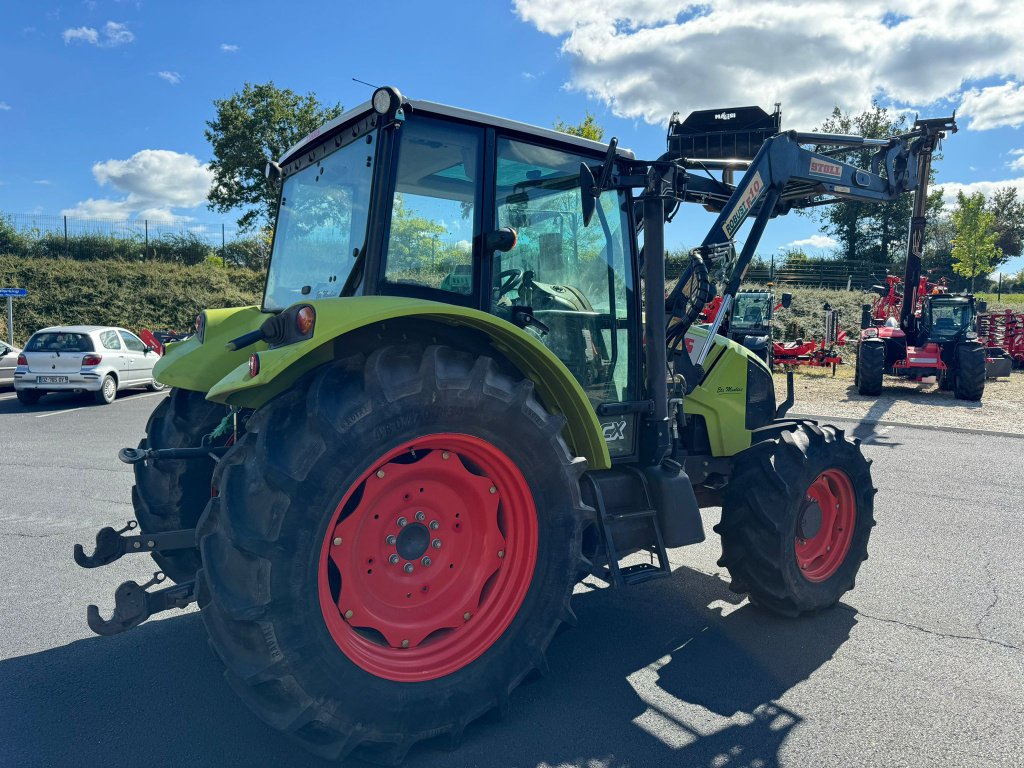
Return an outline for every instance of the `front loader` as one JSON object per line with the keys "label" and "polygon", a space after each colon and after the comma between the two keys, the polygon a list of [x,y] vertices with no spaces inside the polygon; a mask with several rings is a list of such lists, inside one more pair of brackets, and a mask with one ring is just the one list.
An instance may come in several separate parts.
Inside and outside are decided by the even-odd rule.
{"label": "front loader", "polygon": [[[88,624],[101,635],[125,631],[157,612],[196,602],[231,686],[261,718],[319,756],[397,762],[419,741],[438,738],[454,746],[469,723],[495,708],[505,711],[511,691],[532,672],[546,670],[545,651],[560,625],[576,621],[569,603],[575,583],[589,577],[619,588],[670,575],[667,550],[705,540],[700,507],[721,507],[722,559],[734,590],[769,611],[793,617],[831,607],[853,586],[874,524],[870,464],[840,428],[784,417],[793,397],[778,406],[770,370],[756,354],[717,334],[768,218],[829,199],[887,200],[914,187],[915,134],[878,145],[885,166],[867,174],[803,146],[869,144],[867,139],[788,133],[757,139],[737,184],[689,172],[697,166],[675,150],[652,162],[603,144],[468,111],[405,98],[384,87],[369,102],[331,121],[267,167],[282,193],[262,306],[204,311],[190,339],[169,345],[156,374],[175,391],[154,411],[141,444],[120,454],[136,470],[133,497],[139,530],[103,528],[92,555],[76,547],[76,561],[92,568],[131,553],[150,552],[162,570],[151,582],[122,584],[110,619],[90,605]],[[717,213],[715,224],[666,299],[664,234],[666,219],[685,202],[699,202]],[[723,306],[710,326],[696,322],[715,292]],[[733,240],[749,217],[754,221],[740,253]],[[177,583],[152,591],[166,575]]]}

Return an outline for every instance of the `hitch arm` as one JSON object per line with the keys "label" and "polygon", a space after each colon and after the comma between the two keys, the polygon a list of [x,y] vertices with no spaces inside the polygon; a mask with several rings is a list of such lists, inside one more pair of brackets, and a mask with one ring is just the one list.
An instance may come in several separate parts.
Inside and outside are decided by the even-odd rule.
{"label": "hitch arm", "polygon": [[124,532],[136,529],[139,524],[132,519],[123,529],[115,530],[111,527],[104,527],[96,534],[96,546],[93,555],[86,555],[82,544],[75,544],[73,554],[76,563],[83,568],[94,568],[110,564],[128,553],[157,552],[196,548],[196,533],[195,528],[134,536],[123,536]]}
{"label": "hitch arm", "polygon": [[109,636],[134,628],[154,614],[175,608],[183,609],[196,600],[195,582],[191,581],[151,592],[146,591],[148,587],[161,583],[167,577],[159,570],[148,583],[141,585],[134,581],[127,581],[120,585],[115,592],[115,607],[112,617],[108,620],[102,618],[96,605],[90,604],[87,608],[87,621],[90,629],[98,635]]}

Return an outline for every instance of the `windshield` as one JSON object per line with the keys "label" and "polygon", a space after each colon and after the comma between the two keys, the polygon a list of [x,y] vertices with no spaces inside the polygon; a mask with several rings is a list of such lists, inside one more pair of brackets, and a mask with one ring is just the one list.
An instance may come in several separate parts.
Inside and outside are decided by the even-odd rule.
{"label": "windshield", "polygon": [[951,337],[970,327],[972,317],[971,308],[968,302],[932,302],[931,309],[931,317],[932,321],[929,338]]}
{"label": "windshield", "polygon": [[741,293],[736,296],[735,308],[731,324],[734,329],[761,328],[766,327],[770,313],[770,296],[766,294],[753,294]]}
{"label": "windshield", "polygon": [[281,310],[300,300],[339,296],[358,254],[364,244],[373,171],[375,134],[371,133],[347,145],[285,179],[278,217],[264,300],[264,309],[270,311]]}
{"label": "windshield", "polygon": [[86,334],[70,332],[39,332],[32,337],[26,346],[24,352],[40,352],[44,351],[55,352],[89,352],[94,350],[91,338]]}

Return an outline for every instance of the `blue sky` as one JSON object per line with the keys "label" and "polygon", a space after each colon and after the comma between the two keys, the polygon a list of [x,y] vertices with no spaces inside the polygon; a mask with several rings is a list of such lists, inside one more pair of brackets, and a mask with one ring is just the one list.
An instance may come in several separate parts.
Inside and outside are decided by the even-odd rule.
{"label": "blue sky", "polygon": [[[1024,15],[979,1],[959,5],[923,0],[909,11],[904,4],[882,2],[765,0],[755,6],[735,0],[717,0],[699,5],[648,0],[453,2],[306,3],[288,16],[280,2],[213,3],[97,0],[65,3],[3,1],[0,34],[0,130],[5,150],[0,176],[0,211],[12,213],[183,216],[202,222],[232,221],[204,209],[209,148],[202,134],[214,99],[228,96],[247,82],[267,81],[351,107],[368,98],[370,90],[350,78],[396,85],[406,94],[549,126],[557,116],[575,122],[589,109],[613,136],[645,158],[664,151],[664,124],[672,111],[783,101],[783,127],[810,128],[836,104],[858,111],[874,97],[893,107],[935,116],[958,109],[962,131],[947,141],[938,174],[950,193],[962,187],[987,191],[1011,182],[1024,193]],[[791,216],[770,223],[759,250],[767,255],[795,242],[828,248],[812,220]],[[694,205],[670,227],[670,246],[698,242],[711,220]]]}

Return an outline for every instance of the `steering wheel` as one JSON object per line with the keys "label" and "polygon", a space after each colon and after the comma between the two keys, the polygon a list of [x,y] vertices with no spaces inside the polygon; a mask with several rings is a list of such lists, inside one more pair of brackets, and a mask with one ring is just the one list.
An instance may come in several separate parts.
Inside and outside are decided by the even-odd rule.
{"label": "steering wheel", "polygon": [[522,269],[508,269],[499,273],[498,278],[500,282],[498,293],[499,297],[503,296],[521,285],[525,276],[525,271]]}

